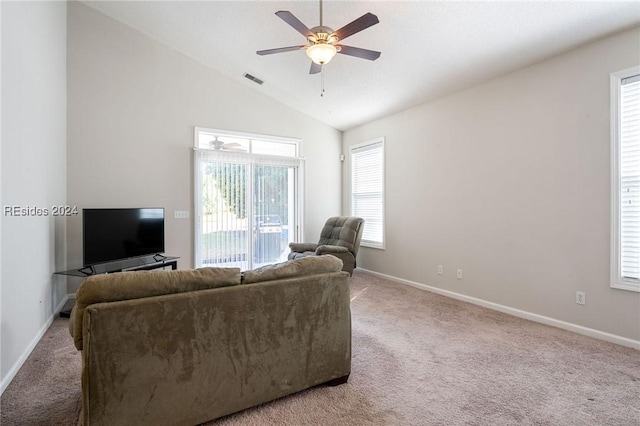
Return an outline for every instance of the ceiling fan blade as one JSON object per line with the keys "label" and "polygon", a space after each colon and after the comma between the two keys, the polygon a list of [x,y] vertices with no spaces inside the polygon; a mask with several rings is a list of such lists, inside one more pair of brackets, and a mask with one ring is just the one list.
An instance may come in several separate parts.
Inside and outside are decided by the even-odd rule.
{"label": "ceiling fan blade", "polygon": [[304,36],[306,37],[313,34],[310,29],[297,18],[289,11],[279,11],[275,13],[275,14],[282,19],[291,26]]}
{"label": "ceiling fan blade", "polygon": [[299,45],[301,46],[294,46],[278,48],[263,50],[255,52],[259,55],[266,55],[279,53],[291,51],[298,50],[308,47],[304,45]]}
{"label": "ceiling fan blade", "polygon": [[322,65],[316,64],[316,63],[312,61],[310,69],[309,74],[315,74],[320,73],[322,69]]}
{"label": "ceiling fan blade", "polygon": [[229,148],[223,147],[224,150],[230,152],[240,152],[244,153],[248,151],[244,148],[232,148],[234,147]]}
{"label": "ceiling fan blade", "polygon": [[380,57],[381,52],[365,49],[350,46],[340,45],[341,49],[337,52],[339,53],[360,58],[374,61]]}
{"label": "ceiling fan blade", "polygon": [[366,14],[346,25],[334,32],[340,40],[344,40],[346,38],[371,26],[379,23],[377,16],[371,13],[366,13]]}

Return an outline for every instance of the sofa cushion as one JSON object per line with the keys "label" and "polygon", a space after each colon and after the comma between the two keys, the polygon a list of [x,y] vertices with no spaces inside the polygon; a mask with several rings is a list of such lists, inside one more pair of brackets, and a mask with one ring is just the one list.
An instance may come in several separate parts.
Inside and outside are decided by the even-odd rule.
{"label": "sofa cushion", "polygon": [[193,270],[133,271],[91,276],[82,283],[77,291],[75,305],[72,312],[70,328],[77,349],[82,350],[82,331],[84,310],[87,306],[97,303],[143,298],[168,294],[223,287],[239,284],[241,280],[240,268],[201,268]]}
{"label": "sofa cushion", "polygon": [[316,274],[328,272],[342,271],[343,261],[333,255],[323,255],[321,256],[312,256],[295,259],[280,263],[265,266],[244,272],[242,278],[242,282],[246,284],[288,278],[298,276]]}

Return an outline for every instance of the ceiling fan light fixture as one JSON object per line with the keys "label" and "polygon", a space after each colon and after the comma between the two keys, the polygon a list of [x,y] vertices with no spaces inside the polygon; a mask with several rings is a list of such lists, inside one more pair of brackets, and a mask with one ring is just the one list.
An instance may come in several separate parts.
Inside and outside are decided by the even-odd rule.
{"label": "ceiling fan light fixture", "polygon": [[315,63],[319,65],[323,65],[328,63],[334,57],[337,52],[337,48],[331,44],[325,43],[316,43],[318,44],[313,44],[306,49],[306,52],[309,58]]}

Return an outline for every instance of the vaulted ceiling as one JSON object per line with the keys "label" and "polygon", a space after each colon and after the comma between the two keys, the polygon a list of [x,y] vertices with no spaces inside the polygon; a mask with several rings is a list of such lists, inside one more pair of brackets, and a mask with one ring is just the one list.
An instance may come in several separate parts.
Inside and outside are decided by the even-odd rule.
{"label": "vaulted ceiling", "polygon": [[[281,10],[289,11],[310,28],[319,24],[319,1],[124,1],[84,2],[90,6],[262,93],[341,130],[345,130],[374,119],[396,112],[531,64],[602,37],[640,24],[640,2],[600,1],[505,1],[456,2],[444,1],[328,1],[323,2],[324,25],[337,29],[368,12],[378,15],[379,23],[350,37],[345,44],[383,52],[378,60],[370,61],[339,54],[325,66],[322,74],[309,75],[310,61],[303,50],[265,56],[256,55],[257,50],[305,44],[305,38],[274,13]],[[243,77],[246,72],[264,81],[262,86]],[[320,97],[322,77],[325,89],[324,96]]]}

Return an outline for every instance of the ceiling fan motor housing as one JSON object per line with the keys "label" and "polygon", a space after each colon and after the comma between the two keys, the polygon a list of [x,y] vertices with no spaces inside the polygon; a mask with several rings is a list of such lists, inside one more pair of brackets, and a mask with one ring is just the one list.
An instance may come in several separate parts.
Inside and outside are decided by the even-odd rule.
{"label": "ceiling fan motor housing", "polygon": [[318,26],[311,29],[310,30],[313,34],[307,36],[308,41],[313,44],[325,43],[329,44],[333,44],[338,42],[338,38],[336,34],[335,36],[334,30],[329,27],[323,26]]}

